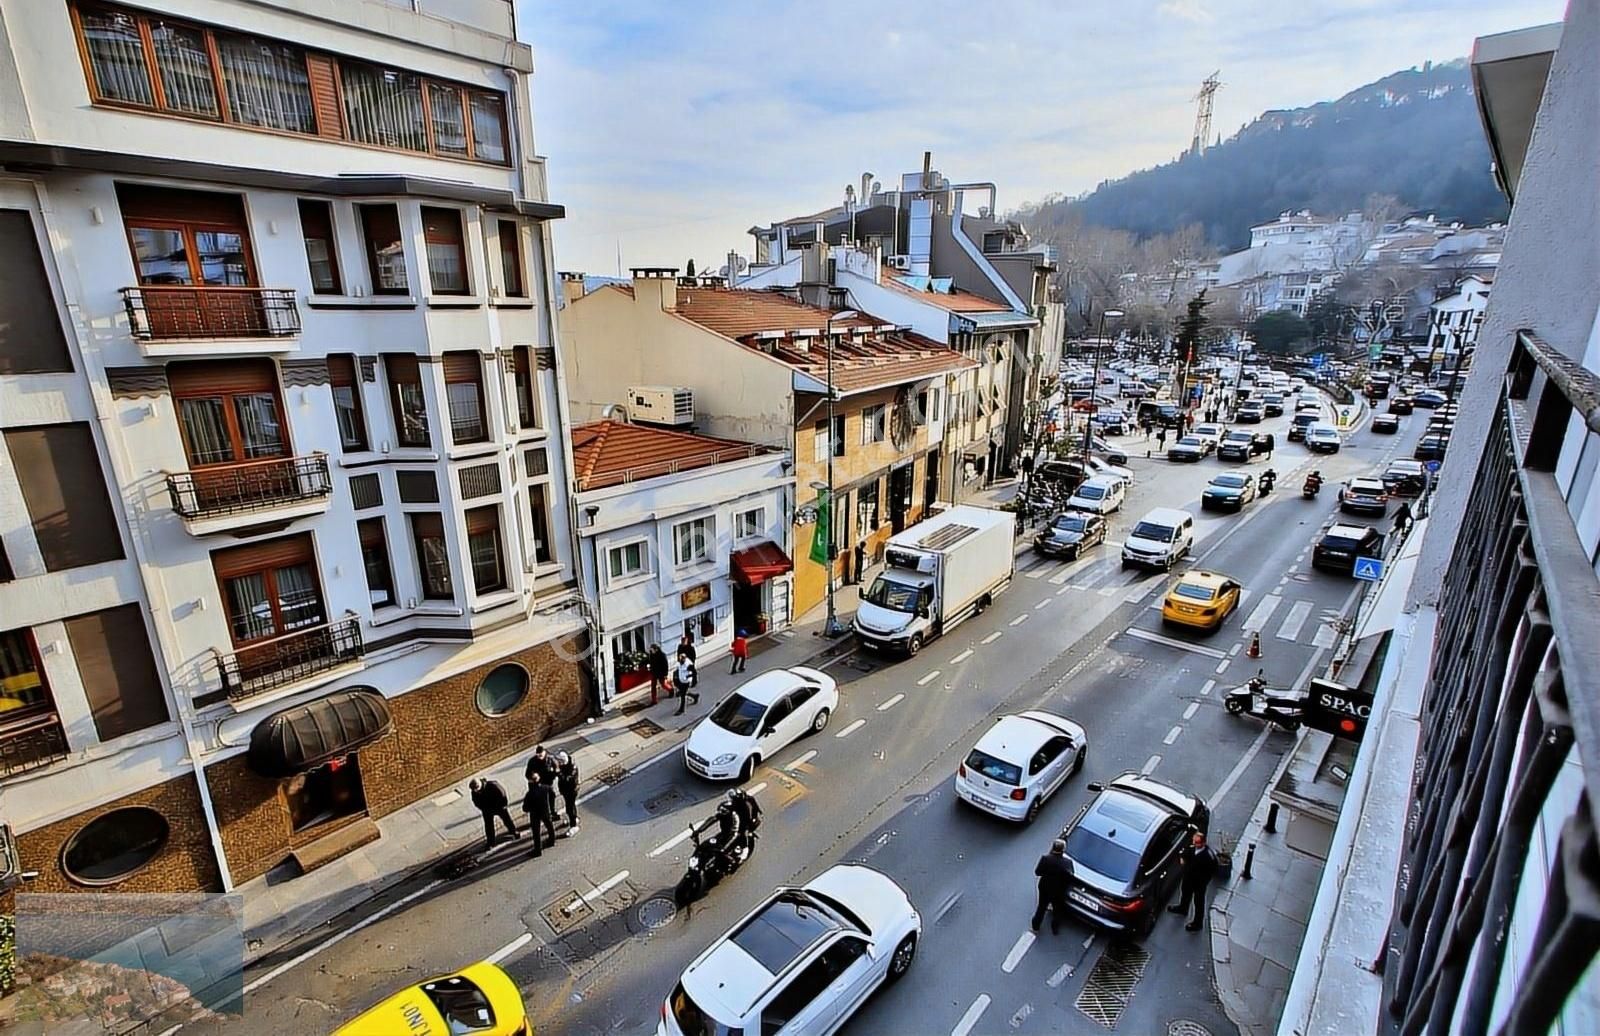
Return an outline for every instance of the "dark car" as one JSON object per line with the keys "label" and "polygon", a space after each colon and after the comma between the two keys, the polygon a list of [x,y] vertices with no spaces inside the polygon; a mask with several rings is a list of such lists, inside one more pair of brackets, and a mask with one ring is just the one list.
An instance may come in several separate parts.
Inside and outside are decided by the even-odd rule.
{"label": "dark car", "polygon": [[1295,415],[1291,422],[1287,434],[1289,441],[1305,442],[1308,428],[1312,425],[1318,423],[1318,415],[1310,413],[1303,413]]}
{"label": "dark car", "polygon": [[1422,464],[1412,460],[1396,460],[1390,464],[1381,475],[1381,480],[1390,496],[1420,496],[1426,487],[1427,477]]}
{"label": "dark car", "polygon": [[1255,457],[1271,452],[1272,437],[1270,435],[1240,430],[1233,430],[1225,434],[1216,451],[1219,459],[1226,460],[1247,461]]}
{"label": "dark car", "polygon": [[1378,414],[1373,416],[1371,423],[1371,429],[1374,433],[1385,434],[1396,434],[1399,429],[1399,418],[1392,414]]}
{"label": "dark car", "polygon": [[1054,493],[1063,497],[1071,495],[1088,476],[1085,466],[1077,460],[1051,460],[1037,466],[1032,474],[1031,481],[1034,487]]}
{"label": "dark car", "polygon": [[1409,415],[1413,413],[1415,404],[1411,396],[1399,395],[1390,400],[1388,407],[1388,412],[1397,415]]}
{"label": "dark car", "polygon": [[1097,796],[1061,831],[1073,872],[1068,888],[1068,906],[1083,918],[1100,927],[1141,936],[1149,932],[1166,900],[1179,885],[1185,862],[1179,851],[1191,839],[1193,831],[1208,832],[1210,811],[1201,798],[1134,772],[1125,772],[1106,784],[1092,783],[1087,786]]}
{"label": "dark car", "polygon": [[1417,460],[1443,460],[1448,444],[1448,436],[1441,434],[1431,434],[1423,437],[1418,443],[1413,452],[1413,457]]}
{"label": "dark car", "polygon": [[1448,401],[1448,397],[1443,393],[1433,390],[1423,390],[1413,396],[1414,405],[1430,409],[1440,407]]}
{"label": "dark car", "polygon": [[1070,511],[1058,515],[1035,536],[1034,550],[1042,555],[1076,559],[1087,549],[1105,542],[1107,531],[1107,524],[1101,516],[1086,512]]}
{"label": "dark car", "polygon": [[1203,492],[1201,504],[1203,510],[1241,511],[1245,503],[1255,499],[1257,491],[1254,476],[1238,471],[1228,471],[1214,477]]}
{"label": "dark car", "polygon": [[1376,528],[1335,522],[1313,548],[1312,563],[1314,568],[1352,576],[1357,557],[1382,558],[1384,537]]}

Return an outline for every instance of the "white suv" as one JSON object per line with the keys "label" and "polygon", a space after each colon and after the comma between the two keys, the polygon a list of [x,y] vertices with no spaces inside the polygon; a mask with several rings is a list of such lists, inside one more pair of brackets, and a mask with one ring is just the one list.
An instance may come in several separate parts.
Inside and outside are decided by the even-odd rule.
{"label": "white suv", "polygon": [[656,1036],[826,1036],[837,1031],[876,988],[902,977],[913,961],[921,927],[920,917],[899,885],[876,870],[858,865],[836,865],[801,888],[782,887],[703,952],[687,968],[664,1004]]}

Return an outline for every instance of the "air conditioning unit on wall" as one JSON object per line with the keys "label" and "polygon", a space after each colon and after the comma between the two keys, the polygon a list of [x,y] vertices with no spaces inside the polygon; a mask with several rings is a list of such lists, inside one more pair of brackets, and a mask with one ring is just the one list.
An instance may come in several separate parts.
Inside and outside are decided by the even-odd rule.
{"label": "air conditioning unit on wall", "polygon": [[890,255],[887,260],[889,266],[894,269],[900,271],[909,271],[911,268],[911,256],[904,254]]}
{"label": "air conditioning unit on wall", "polygon": [[647,423],[672,426],[692,426],[694,419],[693,391],[686,387],[656,386],[635,386],[628,389],[628,414],[631,419]]}

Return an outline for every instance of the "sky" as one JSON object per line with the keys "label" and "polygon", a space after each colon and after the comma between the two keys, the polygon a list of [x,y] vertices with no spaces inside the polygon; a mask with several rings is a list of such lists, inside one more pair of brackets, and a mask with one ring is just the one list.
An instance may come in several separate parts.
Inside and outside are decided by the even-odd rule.
{"label": "sky", "polygon": [[1190,143],[1198,85],[1211,71],[1221,71],[1212,130],[1227,137],[1264,110],[1326,101],[1399,69],[1467,56],[1475,37],[1560,19],[1561,0],[985,0],[979,1],[701,0],[691,3],[626,0],[516,0],[520,36],[534,48],[535,145],[548,160],[549,197],[568,211],[554,232],[557,268],[611,276],[631,266],[683,266],[691,256],[703,272],[722,265],[729,249],[750,255],[749,228],[840,204],[845,187],[869,171],[888,189],[932,150],[934,167],[955,182],[995,181],[1001,212],[1052,194],[1077,195],[1103,181],[1173,158]]}

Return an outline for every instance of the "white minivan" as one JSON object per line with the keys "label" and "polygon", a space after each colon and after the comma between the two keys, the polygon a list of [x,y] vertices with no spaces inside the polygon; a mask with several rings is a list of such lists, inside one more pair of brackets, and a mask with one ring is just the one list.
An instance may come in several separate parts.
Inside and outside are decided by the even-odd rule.
{"label": "white minivan", "polygon": [[1096,476],[1085,480],[1065,503],[1068,510],[1079,510],[1104,515],[1108,515],[1120,510],[1123,505],[1126,491],[1124,482],[1117,478]]}
{"label": "white minivan", "polygon": [[1194,518],[1189,512],[1173,508],[1155,508],[1145,515],[1125,537],[1122,554],[1122,568],[1141,567],[1170,571],[1174,565],[1192,550],[1194,535]]}

